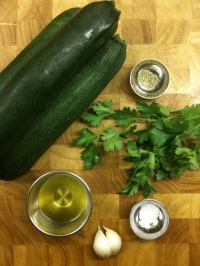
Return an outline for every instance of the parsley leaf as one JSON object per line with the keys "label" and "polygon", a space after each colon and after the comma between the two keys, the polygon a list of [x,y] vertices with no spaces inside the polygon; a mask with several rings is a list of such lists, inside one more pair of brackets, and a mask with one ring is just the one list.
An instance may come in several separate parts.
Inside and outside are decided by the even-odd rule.
{"label": "parsley leaf", "polygon": [[72,145],[75,146],[87,147],[96,137],[96,135],[87,128],[82,128],[80,132],[81,136],[77,138],[77,139],[73,141]]}
{"label": "parsley leaf", "polygon": [[138,184],[135,182],[131,182],[125,186],[124,187],[119,194],[125,194],[129,196],[132,196],[138,193],[139,189],[139,184]]}
{"label": "parsley leaf", "polygon": [[185,106],[181,111],[181,113],[184,119],[193,118],[200,115],[200,104],[194,105],[194,104],[191,106]]}
{"label": "parsley leaf", "polygon": [[188,122],[186,121],[181,122],[183,121],[181,121],[176,117],[166,122],[166,129],[168,133],[178,133],[176,134],[184,132],[186,129],[187,131],[188,126]]}
{"label": "parsley leaf", "polygon": [[143,117],[147,118],[148,117],[152,117],[159,116],[160,114],[160,109],[158,103],[154,102],[153,102],[149,105],[148,103],[144,102],[136,102],[137,109],[140,113],[142,116]]}
{"label": "parsley leaf", "polygon": [[141,131],[137,131],[136,134],[139,136],[138,141],[141,145],[142,144],[146,141],[148,141],[149,137],[149,130],[139,130]]}
{"label": "parsley leaf", "polygon": [[114,117],[116,120],[118,126],[122,126],[126,128],[127,127],[132,124],[132,123],[138,119],[137,117],[137,113],[135,109],[131,110],[130,110],[129,106],[128,108],[124,107],[126,108],[123,108],[123,110],[116,110],[112,117]]}
{"label": "parsley leaf", "polygon": [[196,138],[197,139],[200,141],[200,126],[198,126],[195,130],[194,135]]}
{"label": "parsley leaf", "polygon": [[102,121],[107,115],[105,114],[97,115],[93,113],[88,113],[84,114],[82,118],[83,118],[84,121],[88,123],[92,126],[95,127],[100,125]]}
{"label": "parsley leaf", "polygon": [[94,103],[92,107],[87,113],[83,114],[82,119],[86,122],[90,124],[90,125],[95,127],[100,125],[103,119],[110,115],[114,113],[114,112],[112,109],[113,103],[111,99],[110,101],[98,102]]}
{"label": "parsley leaf", "polygon": [[156,175],[156,180],[159,181],[166,177],[167,177],[168,173],[163,169],[159,170],[157,170]]}
{"label": "parsley leaf", "polygon": [[167,107],[160,105],[159,104],[160,114],[164,117],[169,117],[169,116],[171,112],[171,110]]}
{"label": "parsley leaf", "polygon": [[125,138],[129,138],[135,134],[135,129],[138,127],[136,126],[131,126],[128,130],[122,133],[121,132],[121,136]]}
{"label": "parsley leaf", "polygon": [[118,132],[112,129],[113,128],[109,128],[103,132],[101,138],[104,142],[103,146],[105,151],[114,151],[115,149],[119,151],[122,147],[122,140],[120,138],[121,131]]}
{"label": "parsley leaf", "polygon": [[165,131],[155,128],[151,128],[149,131],[149,139],[153,145],[158,147],[159,148],[160,148],[167,143],[167,142],[173,138],[174,138],[174,135],[171,134]]}
{"label": "parsley leaf", "polygon": [[89,145],[86,149],[82,151],[81,156],[81,158],[84,162],[85,169],[87,170],[91,169],[94,165],[99,164],[101,160],[101,157],[99,153],[96,145],[94,144],[90,144],[92,145]]}
{"label": "parsley leaf", "polygon": [[200,162],[198,162],[197,154],[195,150],[192,150],[188,148],[184,147],[177,147],[175,154],[184,157],[182,158],[187,158],[189,163],[191,164],[190,167],[195,170],[199,168],[200,164]]}
{"label": "parsley leaf", "polygon": [[113,104],[112,100],[108,101],[104,100],[106,101],[100,102],[100,101],[95,103],[92,107],[96,114],[100,115],[103,114],[111,114],[115,112],[112,109]]}

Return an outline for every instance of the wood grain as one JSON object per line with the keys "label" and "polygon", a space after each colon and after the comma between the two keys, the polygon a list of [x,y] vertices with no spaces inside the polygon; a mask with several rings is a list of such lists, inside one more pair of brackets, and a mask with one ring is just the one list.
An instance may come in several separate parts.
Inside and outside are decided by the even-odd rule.
{"label": "wood grain", "polygon": [[[161,201],[168,209],[170,216],[170,224],[166,233],[157,240],[147,241],[138,238],[131,230],[128,219],[131,208],[135,203],[144,198],[139,194],[130,198],[117,194],[126,182],[127,176],[126,169],[128,164],[123,161],[124,151],[105,154],[101,164],[90,171],[84,171],[80,156],[80,149],[71,147],[72,142],[77,136],[78,132],[83,126],[78,119],[50,148],[38,161],[30,171],[16,180],[10,182],[0,181],[0,266],[77,266],[81,265],[90,266],[96,265],[135,266],[196,266],[200,265],[200,169],[194,172],[187,172],[179,179],[154,182],[158,194],[150,197]],[[200,0],[162,0],[116,0],[116,7],[121,10],[121,18],[119,24],[118,32],[127,42],[127,57],[123,67],[96,100],[112,99],[116,107],[135,106],[135,101],[144,101],[131,91],[129,83],[129,75],[132,68],[139,61],[148,58],[154,58],[160,60],[168,67],[171,79],[169,89],[164,95],[157,99],[157,102],[174,109],[200,102]],[[39,176],[51,170],[66,170],[74,172],[83,178],[91,188],[94,204],[92,214],[87,224],[77,233],[68,237],[50,237],[37,230],[30,221],[26,212],[26,196],[31,185]],[[70,7],[83,6],[92,1],[88,0],[0,0],[0,71],[4,69],[19,52],[57,15]],[[119,254],[106,260],[98,259],[91,248],[98,224],[117,230],[122,237],[123,245]]]}

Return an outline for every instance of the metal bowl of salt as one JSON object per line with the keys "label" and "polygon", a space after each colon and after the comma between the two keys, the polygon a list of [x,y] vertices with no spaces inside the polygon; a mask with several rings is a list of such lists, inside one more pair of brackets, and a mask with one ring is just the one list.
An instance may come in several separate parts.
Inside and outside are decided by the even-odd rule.
{"label": "metal bowl of salt", "polygon": [[167,89],[169,85],[170,80],[169,73],[167,68],[164,64],[157,60],[153,59],[147,59],[142,61],[141,61],[134,66],[131,72],[130,77],[130,84],[134,92],[141,97],[147,99],[152,99],[160,97]]}
{"label": "metal bowl of salt", "polygon": [[146,199],[137,203],[133,206],[131,210],[129,219],[130,223],[130,225],[134,233],[139,237],[146,240],[152,240],[157,238],[161,236],[166,232],[169,225],[169,214],[165,206],[160,202],[156,200],[150,199]]}

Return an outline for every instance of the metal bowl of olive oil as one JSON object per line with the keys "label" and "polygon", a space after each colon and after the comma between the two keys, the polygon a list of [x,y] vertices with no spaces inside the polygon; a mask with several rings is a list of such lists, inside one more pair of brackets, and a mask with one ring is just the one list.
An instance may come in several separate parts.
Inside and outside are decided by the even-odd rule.
{"label": "metal bowl of olive oil", "polygon": [[54,171],[45,174],[38,178],[32,185],[28,193],[26,205],[28,215],[32,223],[43,233],[53,236],[66,236],[75,233],[85,225],[91,215],[92,209],[92,198],[90,190],[85,181],[75,174],[67,171]]}
{"label": "metal bowl of olive oil", "polygon": [[131,228],[137,236],[146,240],[152,240],[157,238],[161,236],[166,232],[169,225],[169,214],[165,206],[160,202],[156,200],[150,199],[146,199],[137,203],[133,206],[131,210],[129,219]]}
{"label": "metal bowl of olive oil", "polygon": [[138,95],[143,98],[148,99],[152,99],[160,97],[167,89],[169,85],[170,80],[169,73],[167,68],[164,64],[157,60],[151,59],[148,59],[141,61],[134,66],[131,72],[130,77],[130,83],[133,91]]}

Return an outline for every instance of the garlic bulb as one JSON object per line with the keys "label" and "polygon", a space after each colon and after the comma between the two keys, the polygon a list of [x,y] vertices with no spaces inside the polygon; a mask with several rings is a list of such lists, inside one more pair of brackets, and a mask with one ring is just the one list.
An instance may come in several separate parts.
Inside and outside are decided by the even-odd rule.
{"label": "garlic bulb", "polygon": [[106,235],[109,245],[111,249],[111,254],[114,255],[118,253],[121,248],[122,243],[121,238],[119,235],[119,234],[112,230],[105,227],[104,228],[106,231]]}
{"label": "garlic bulb", "polygon": [[101,231],[99,227],[98,226],[98,231],[96,233],[93,245],[93,248],[96,254],[97,255],[102,258],[109,258],[111,254],[111,249],[109,245],[106,237],[102,231]]}
{"label": "garlic bulb", "polygon": [[106,231],[106,235],[101,231],[99,226],[98,225],[98,230],[96,233],[93,245],[93,248],[96,254],[97,255],[102,258],[108,258],[112,255],[114,255],[118,253],[120,249],[122,244],[121,237],[114,231],[103,226]]}

